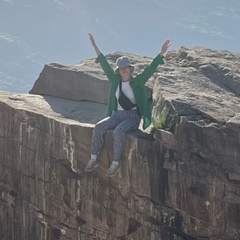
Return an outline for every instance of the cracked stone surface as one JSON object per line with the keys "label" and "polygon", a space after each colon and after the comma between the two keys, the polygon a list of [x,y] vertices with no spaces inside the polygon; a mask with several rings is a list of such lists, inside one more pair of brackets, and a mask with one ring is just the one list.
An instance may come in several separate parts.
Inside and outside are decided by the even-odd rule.
{"label": "cracked stone surface", "polygon": [[[35,94],[0,93],[0,239],[11,239],[28,240],[32,239],[55,240],[77,239],[128,240],[148,239],[153,240],[240,240],[240,132],[239,115],[240,111],[239,54],[200,48],[182,48],[176,51],[169,52],[165,58],[166,62],[147,83],[148,96],[153,108],[153,121],[161,116],[165,116],[165,129],[156,129],[153,135],[140,130],[127,135],[127,139],[119,173],[111,180],[104,175],[112,159],[112,131],[106,133],[104,147],[99,157],[101,165],[91,173],[85,173],[83,169],[89,159],[89,152],[94,124],[105,116],[108,83],[99,66],[94,63],[94,58],[73,66],[54,64],[46,65],[30,92]],[[129,54],[136,66],[138,72],[152,59]],[[109,61],[113,63],[122,53],[108,54]]]}

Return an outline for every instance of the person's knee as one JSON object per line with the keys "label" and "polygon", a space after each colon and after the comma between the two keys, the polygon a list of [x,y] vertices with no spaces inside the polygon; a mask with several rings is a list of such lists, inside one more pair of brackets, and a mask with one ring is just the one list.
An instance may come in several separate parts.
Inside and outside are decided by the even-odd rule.
{"label": "person's knee", "polygon": [[99,123],[95,125],[94,132],[104,132],[107,130],[104,128],[104,124],[103,123]]}
{"label": "person's knee", "polygon": [[115,137],[120,136],[124,136],[125,135],[125,131],[119,128],[116,128],[113,132],[113,136]]}

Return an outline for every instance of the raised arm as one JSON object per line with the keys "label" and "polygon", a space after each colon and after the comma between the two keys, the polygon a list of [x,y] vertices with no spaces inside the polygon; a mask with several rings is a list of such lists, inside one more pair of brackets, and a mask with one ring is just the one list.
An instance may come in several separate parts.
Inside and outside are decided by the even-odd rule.
{"label": "raised arm", "polygon": [[101,52],[100,51],[96,44],[94,39],[91,33],[87,34],[89,35],[89,38],[94,49],[97,55],[98,56],[99,56]]}
{"label": "raised arm", "polygon": [[171,44],[170,40],[166,40],[162,46],[160,53],[160,56],[163,57],[163,56],[167,51],[169,47]]}
{"label": "raised arm", "polygon": [[103,70],[107,76],[110,81],[113,81],[115,79],[116,75],[114,70],[107,60],[107,58],[102,54],[97,46],[93,37],[91,33],[89,33],[89,38],[91,42],[92,46],[93,46],[97,56],[96,61],[96,63],[100,63],[101,66]]}
{"label": "raised arm", "polygon": [[163,57],[163,56],[167,51],[170,45],[170,40],[166,40],[162,46],[160,53],[146,66],[142,72],[138,74],[138,78],[139,80],[142,84],[145,84],[149,78],[153,75],[157,68],[159,64],[164,64]]}

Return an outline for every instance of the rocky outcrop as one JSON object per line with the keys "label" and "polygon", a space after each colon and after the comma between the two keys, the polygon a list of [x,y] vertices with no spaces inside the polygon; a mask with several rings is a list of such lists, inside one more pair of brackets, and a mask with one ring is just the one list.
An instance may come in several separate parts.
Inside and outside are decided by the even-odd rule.
{"label": "rocky outcrop", "polygon": [[[109,83],[99,64],[96,64],[95,59],[89,59],[75,65],[68,65],[53,63],[45,65],[43,70],[30,91],[30,93],[35,94],[49,95],[61,98],[65,98],[73,100],[84,101],[91,101],[105,104],[107,103]],[[140,71],[151,59],[146,57],[142,57],[131,54],[128,54],[120,52],[116,52],[116,53],[108,55],[108,60],[114,67],[116,59],[124,54],[128,55],[129,57],[135,65],[136,72]],[[152,95],[150,91],[149,96]]]}
{"label": "rocky outcrop", "polygon": [[[139,130],[128,135],[119,174],[110,179],[105,176],[105,172],[112,158],[112,135],[110,130],[106,135],[104,147],[100,157],[100,167],[91,173],[85,173],[83,169],[88,160],[92,131],[95,123],[104,116],[108,84],[99,67],[91,59],[74,66],[50,64],[46,66],[33,87],[30,94],[13,94],[0,92],[0,200],[0,239],[105,239],[194,240],[240,240],[240,146],[239,138],[240,134],[239,63],[239,55],[228,52],[199,48],[182,48],[177,51],[168,52],[165,63],[147,83],[149,98],[153,103],[154,135]],[[131,55],[138,72],[150,59]],[[112,64],[121,53],[107,55]]]}

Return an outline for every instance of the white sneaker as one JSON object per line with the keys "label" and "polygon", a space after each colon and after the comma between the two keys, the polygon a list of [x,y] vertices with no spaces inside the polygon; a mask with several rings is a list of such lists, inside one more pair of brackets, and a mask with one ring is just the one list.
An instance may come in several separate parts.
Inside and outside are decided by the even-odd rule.
{"label": "white sneaker", "polygon": [[113,177],[118,171],[120,167],[120,164],[117,162],[112,162],[111,166],[109,168],[106,173],[106,176],[111,177]]}
{"label": "white sneaker", "polygon": [[99,163],[98,161],[94,159],[90,159],[85,168],[86,173],[87,172],[91,172],[90,171],[94,170],[94,168],[98,167]]}

